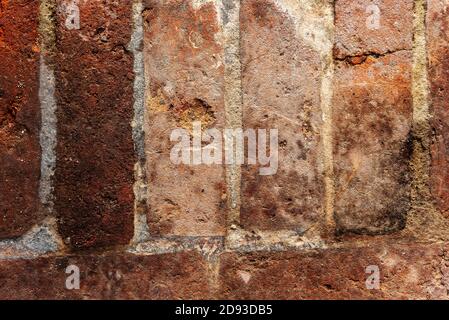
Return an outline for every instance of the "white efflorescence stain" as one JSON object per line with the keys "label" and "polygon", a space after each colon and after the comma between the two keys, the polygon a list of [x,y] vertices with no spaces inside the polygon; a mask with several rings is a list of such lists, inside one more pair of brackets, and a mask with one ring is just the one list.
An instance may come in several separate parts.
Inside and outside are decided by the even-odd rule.
{"label": "white efflorescence stain", "polygon": [[249,282],[251,278],[251,274],[249,272],[243,271],[238,271],[238,273],[241,278],[245,284],[249,284],[247,283]]}
{"label": "white efflorescence stain", "polygon": [[378,5],[374,4],[370,4],[372,5],[367,6],[366,11],[367,14],[369,14],[366,21],[366,25],[368,29],[372,30],[376,30],[380,29],[381,25],[381,11]]}
{"label": "white efflorescence stain", "polygon": [[61,8],[64,13],[66,18],[65,21],[65,25],[68,30],[79,30],[80,28],[80,10],[78,4],[78,0],[72,0],[62,4]]}

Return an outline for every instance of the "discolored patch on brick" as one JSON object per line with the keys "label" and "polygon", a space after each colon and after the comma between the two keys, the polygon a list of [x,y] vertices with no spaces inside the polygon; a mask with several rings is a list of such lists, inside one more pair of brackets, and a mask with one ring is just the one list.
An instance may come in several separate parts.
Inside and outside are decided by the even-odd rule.
{"label": "discolored patch on brick", "polygon": [[286,13],[271,0],[253,1],[246,0],[241,3],[240,15],[243,106],[243,129],[265,129],[268,137],[269,129],[277,129],[279,134],[278,143],[279,158],[277,171],[272,175],[260,176],[259,168],[269,165],[243,166],[242,173],[241,226],[246,229],[265,230],[297,229],[302,232],[319,219],[323,214],[324,183],[323,178],[321,133],[322,119],[320,104],[321,71],[320,56],[296,31],[294,17]]}
{"label": "discolored patch on brick", "polygon": [[337,0],[335,3],[335,41],[334,54],[337,58],[342,59],[346,57],[361,56],[368,53],[373,54],[383,54],[400,50],[411,50],[412,46],[413,10],[413,0],[405,0],[401,1],[391,0],[378,1],[364,0]]}
{"label": "discolored patch on brick", "polygon": [[[30,260],[0,260],[0,299],[36,299],[150,299],[154,300],[163,299],[206,299],[211,297],[211,289],[208,281],[207,266],[202,257],[193,251],[183,253],[146,256],[138,256],[124,253],[116,254],[74,256],[41,258]],[[73,286],[75,273],[73,267],[79,268],[79,289],[69,290],[66,285]]]}
{"label": "discolored patch on brick", "polygon": [[428,52],[430,91],[432,99],[432,124],[434,135],[433,145],[431,150],[432,158],[431,174],[432,192],[434,196],[438,207],[445,217],[449,217],[449,107],[448,109],[449,98],[449,4],[441,1],[429,1],[428,5],[427,26]]}
{"label": "discolored patch on brick", "polygon": [[[221,257],[219,285],[220,289],[219,298],[224,299],[386,299],[448,299],[448,247],[443,245],[392,245],[378,244],[367,248],[349,248],[320,250],[309,252],[245,253],[225,253]],[[377,274],[379,287],[375,287]]]}
{"label": "discolored patch on brick", "polygon": [[56,39],[57,54],[55,58],[56,87],[58,128],[57,161],[55,176],[55,209],[58,215],[59,231],[68,244],[75,249],[127,244],[133,235],[133,168],[136,158],[133,148],[131,125],[133,114],[133,55],[126,49],[130,39],[132,23],[131,3],[88,1],[80,1],[78,5],[80,13],[80,29],[71,26],[67,21],[71,17],[64,8],[66,1],[60,0],[58,4]]}
{"label": "discolored patch on brick", "polygon": [[203,165],[174,164],[170,158],[170,152],[176,143],[169,140],[173,129],[182,128],[191,134],[193,121],[200,121],[203,130],[210,128],[223,129],[224,120],[223,75],[223,50],[217,10],[212,2],[198,4],[194,1],[169,0],[169,1],[147,1],[144,13],[144,48],[146,81],[147,85],[146,98],[146,143],[149,202],[148,222],[151,234],[192,236],[203,235],[223,235],[226,216],[226,190],[224,168],[221,164]]}
{"label": "discolored patch on brick", "polygon": [[412,151],[411,121],[412,116],[411,75],[411,53],[404,51],[377,58],[369,57],[363,63],[356,65],[344,61],[336,64],[333,107],[334,156],[335,192],[335,217],[338,233],[383,234],[400,230],[405,226],[407,213],[410,206],[410,170],[409,163]]}
{"label": "discolored patch on brick", "polygon": [[39,140],[40,118],[39,89],[39,52],[38,33],[39,1],[27,1],[23,0],[11,1],[1,0],[0,5],[0,132],[0,238],[7,238],[20,236],[30,229],[34,224],[40,220],[38,191],[40,172],[40,151]]}

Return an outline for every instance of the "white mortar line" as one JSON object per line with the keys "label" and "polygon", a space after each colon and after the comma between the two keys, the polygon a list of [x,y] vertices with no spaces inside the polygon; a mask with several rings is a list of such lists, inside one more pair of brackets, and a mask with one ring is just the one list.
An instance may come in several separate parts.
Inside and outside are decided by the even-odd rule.
{"label": "white mortar line", "polygon": [[324,28],[328,45],[323,47],[324,49],[321,55],[322,73],[322,79],[320,96],[321,104],[321,108],[323,116],[322,138],[323,148],[323,154],[325,173],[325,224],[330,229],[334,229],[335,225],[334,216],[334,202],[335,198],[333,160],[332,106],[333,92],[334,64],[333,56],[334,20],[334,3],[330,2],[325,8],[326,25],[322,27]]}
{"label": "white mortar line", "polygon": [[141,0],[135,0],[132,5],[133,25],[133,30],[128,48],[133,53],[134,59],[134,63],[133,70],[135,75],[134,82],[134,91],[133,95],[134,99],[134,115],[132,123],[132,133],[135,149],[138,159],[135,165],[135,173],[134,194],[135,198],[134,207],[134,236],[131,242],[133,244],[142,242],[149,238],[149,231],[146,214],[147,196],[146,171],[145,138],[144,126],[145,114],[145,81],[144,68],[143,37],[144,33],[143,28],[143,19],[142,15],[143,9],[143,5]]}
{"label": "white mortar line", "polygon": [[[218,6],[220,9],[220,15],[223,33],[224,59],[224,98],[226,118],[226,128],[233,129],[242,128],[242,95],[241,72],[240,49],[240,0],[220,0]],[[240,197],[241,167],[237,164],[226,166],[226,175],[229,211],[228,222],[228,228],[240,222]],[[238,159],[241,155],[236,155]]]}
{"label": "white mortar line", "polygon": [[413,55],[413,78],[412,82],[413,100],[413,119],[414,123],[423,122],[428,122],[429,118],[429,101],[428,97],[429,93],[429,83],[427,73],[427,58],[426,35],[426,27],[425,23],[426,17],[426,13],[425,6],[426,0],[415,0],[414,19],[414,32]]}
{"label": "white mortar line", "polygon": [[55,80],[54,71],[46,63],[44,54],[41,54],[40,61],[39,94],[39,98],[41,109],[41,129],[40,134],[41,156],[41,174],[39,188],[39,192],[40,200],[43,206],[50,214],[53,213],[54,205],[53,199],[54,197],[53,192],[54,188],[53,183],[53,179],[56,163],[56,145],[57,141],[56,134],[57,127],[55,91]]}

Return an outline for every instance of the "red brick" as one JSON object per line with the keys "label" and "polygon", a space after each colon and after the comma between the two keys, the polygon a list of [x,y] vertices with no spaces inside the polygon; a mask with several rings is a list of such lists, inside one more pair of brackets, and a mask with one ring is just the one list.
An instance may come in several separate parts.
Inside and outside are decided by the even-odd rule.
{"label": "red brick", "polygon": [[40,108],[38,93],[39,89],[39,67],[38,24],[38,14],[39,1],[11,0],[0,0],[0,7],[0,150],[0,238],[16,237],[30,229],[40,218],[38,190],[40,171],[40,148],[39,144]]}
{"label": "red brick", "polygon": [[[211,297],[211,288],[208,281],[207,266],[201,256],[193,252],[157,255],[151,256],[139,256],[121,253],[117,254],[73,256],[40,258],[31,260],[0,260],[0,299],[31,299],[35,300],[50,299],[205,299]],[[80,273],[80,289],[70,290],[66,288],[66,280],[73,272],[66,273],[66,268],[71,265],[78,266]]]}
{"label": "red brick", "polygon": [[[79,5],[81,20],[80,30],[68,30],[65,25],[66,14],[63,10],[58,10],[57,31],[57,54],[55,59],[58,111],[57,111],[58,123],[57,166],[55,174],[55,208],[59,218],[59,231],[72,248],[108,246],[128,243],[133,234],[133,168],[136,158],[133,149],[131,126],[133,115],[133,56],[126,48],[130,40],[132,21],[130,2],[121,2],[81,1]],[[58,1],[59,9],[65,1]]]}
{"label": "red brick", "polygon": [[[361,248],[332,249],[309,252],[247,253],[248,254],[228,253],[222,255],[220,269],[220,298],[225,299],[444,299],[448,298],[447,289],[449,285],[449,266],[447,258],[448,247],[440,245],[419,245],[415,244],[401,245],[387,245],[378,243],[369,247]],[[367,289],[366,281],[370,274],[365,272],[368,266],[378,266],[380,274],[380,289]]]}
{"label": "red brick", "polygon": [[[371,247],[329,249],[294,252],[223,253],[220,258],[219,280],[216,284],[205,260],[197,253],[191,252],[145,256],[118,253],[108,253],[101,255],[90,255],[58,257],[45,257],[28,260],[0,260],[0,299],[205,299],[209,298],[234,299],[447,299],[448,277],[448,247],[444,245],[373,243]],[[80,290],[68,290],[65,286],[68,275],[65,270],[71,264],[80,268]],[[366,267],[378,265],[380,273],[380,290],[366,288]],[[219,292],[213,291],[219,286]]]}
{"label": "red brick", "polygon": [[[382,22],[379,30],[366,30],[365,16],[361,17],[363,7],[369,1],[338,1],[336,9],[336,39],[335,50],[336,58],[344,61],[336,61],[333,106],[334,160],[335,182],[335,217],[338,233],[350,232],[361,234],[383,234],[393,232],[404,228],[406,215],[410,206],[410,180],[411,174],[409,164],[412,151],[411,123],[412,119],[411,71],[412,57],[411,51],[399,49],[411,47],[412,29],[411,0],[400,3],[385,1],[381,6]],[[393,38],[395,25],[402,26],[401,35],[395,40],[399,43],[385,41],[386,36]],[[348,30],[354,29],[366,31],[356,33],[359,37],[352,37]],[[345,48],[358,48],[347,52],[341,51],[341,46]],[[347,54],[360,56],[360,57],[344,59]],[[395,20],[398,15],[402,16],[399,20]]]}
{"label": "red brick", "polygon": [[428,1],[427,29],[429,64],[429,70],[430,90],[432,101],[432,126],[435,134],[432,149],[432,165],[431,170],[432,192],[435,197],[439,210],[443,213],[445,217],[449,217],[449,189],[448,187],[449,175],[449,110],[448,106],[449,94],[449,4],[441,1]]}
{"label": "red brick", "polygon": [[[335,53],[336,57],[341,58],[348,56],[359,56],[367,53],[378,54],[383,54],[400,50],[410,50],[412,46],[413,8],[414,0],[404,0],[400,1],[392,0],[387,0],[374,2],[370,0],[336,0],[335,7]],[[377,5],[379,12],[379,28],[372,24],[370,19],[374,12],[369,7],[373,5]]]}
{"label": "red brick", "polygon": [[145,36],[144,40],[145,70],[147,77],[147,118],[146,141],[149,200],[148,222],[151,234],[192,236],[199,235],[223,235],[226,216],[225,211],[226,193],[224,165],[176,165],[170,159],[170,151],[175,142],[170,142],[170,135],[173,129],[182,128],[192,131],[192,121],[201,121],[203,128],[223,128],[224,118],[223,77],[223,49],[219,39],[220,33],[219,23],[215,5],[210,2],[197,7],[193,7],[193,1],[170,0],[166,1],[147,1],[145,15]]}
{"label": "red brick", "polygon": [[241,49],[243,104],[243,129],[266,129],[268,135],[270,129],[279,129],[279,167],[277,173],[265,176],[259,175],[259,166],[243,166],[242,171],[242,190],[241,223],[245,229],[270,230],[289,229],[306,229],[323,215],[323,196],[324,192],[323,171],[320,156],[322,151],[320,131],[322,120],[320,105],[321,70],[320,55],[308,44],[296,34],[294,17],[284,13],[272,0],[256,1],[244,0],[241,4],[240,20],[241,26]]}

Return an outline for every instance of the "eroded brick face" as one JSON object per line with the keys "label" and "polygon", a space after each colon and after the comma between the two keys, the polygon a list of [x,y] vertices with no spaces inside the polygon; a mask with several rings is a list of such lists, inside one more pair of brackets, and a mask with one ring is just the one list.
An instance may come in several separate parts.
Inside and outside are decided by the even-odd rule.
{"label": "eroded brick face", "polygon": [[335,5],[335,44],[334,53],[337,58],[343,58],[349,56],[361,56],[367,54],[383,54],[400,50],[410,50],[412,46],[413,4],[413,0],[405,0],[401,1],[391,0],[378,1],[364,0],[336,0]]}
{"label": "eroded brick face", "polygon": [[131,125],[133,110],[133,57],[126,49],[130,39],[132,24],[130,3],[119,2],[79,1],[80,21],[80,29],[68,29],[66,23],[69,16],[64,9],[66,2],[61,0],[58,4],[57,27],[57,53],[55,59],[57,111],[58,125],[57,161],[55,176],[55,209],[58,215],[59,231],[67,243],[74,248],[84,248],[127,244],[133,235],[133,168],[136,158],[133,148]]}
{"label": "eroded brick face", "polygon": [[[447,255],[448,247],[440,244],[426,245],[411,244],[393,245],[378,243],[370,248],[346,248],[319,250],[307,252],[302,251],[237,253],[231,252],[221,254],[220,259],[219,277],[216,283],[205,259],[196,252],[139,256],[130,254],[74,255],[63,257],[44,257],[36,259],[2,260],[0,264],[0,299],[7,299],[422,299],[447,298],[448,276]],[[80,272],[80,289],[69,290],[65,284],[74,284],[68,278],[74,271],[66,272],[68,266],[77,266]],[[379,287],[367,287],[367,280],[372,273],[376,266],[379,271]]]}
{"label": "eroded brick face", "polygon": [[430,90],[432,102],[432,124],[434,132],[434,139],[432,149],[432,166],[431,171],[432,191],[439,209],[445,217],[449,217],[449,189],[448,185],[449,181],[449,15],[449,3],[431,0],[428,5],[427,28],[428,39],[429,69]]}
{"label": "eroded brick face", "polygon": [[[52,0],[0,0],[0,299],[447,299],[449,295],[449,187],[449,0],[143,0],[142,17],[138,11],[140,0],[57,0],[57,13],[52,15]],[[200,121],[203,129],[248,129],[278,130],[278,166],[270,176],[260,175],[266,164],[244,164],[241,171],[227,164],[184,164],[173,163],[173,129],[184,129],[192,143],[193,122]],[[57,158],[55,178],[44,169],[52,159],[50,113],[53,98],[57,99]],[[55,205],[41,208],[38,194],[40,177],[46,200],[54,199]],[[79,267],[81,288],[70,290],[70,278]],[[54,97],[51,78],[53,70],[57,79]],[[144,94],[144,122],[142,128],[141,107]],[[42,153],[43,177],[39,174]],[[43,136],[39,146],[39,128]]]}
{"label": "eroded brick face", "polygon": [[[7,299],[155,299],[209,299],[212,291],[208,281],[207,266],[201,256],[193,252],[176,254],[165,254],[153,256],[138,256],[122,253],[118,254],[92,255],[41,258],[32,260],[3,260],[0,264],[0,299]],[[75,266],[79,268],[79,289],[69,290],[66,285],[66,280],[71,286],[73,283],[69,277],[74,274],[73,269],[66,269],[70,266]]]}
{"label": "eroded brick face", "polygon": [[[412,54],[409,50],[398,50],[403,47],[407,48],[411,47],[411,6],[399,5],[392,5],[391,10],[397,14],[389,13],[386,7],[382,10],[381,30],[360,32],[357,38],[351,37],[345,21],[350,25],[356,20],[358,29],[366,28],[361,9],[366,2],[356,1],[351,4],[346,1],[338,1],[336,9],[337,37],[335,47],[336,61],[334,88],[333,110],[335,192],[335,220],[338,233],[350,232],[365,234],[384,234],[404,228],[406,215],[410,207],[410,183],[411,173],[409,163],[412,152],[412,138],[411,134],[412,106],[411,80]],[[400,19],[402,24],[400,46],[383,42],[384,33],[389,31],[395,23],[394,18],[399,14],[405,17]],[[355,51],[343,52],[339,48],[360,48]],[[361,56],[357,58],[344,58],[348,54]],[[372,55],[371,52],[378,52],[382,55]],[[381,42],[383,47],[377,47]]]}
{"label": "eroded brick face", "polygon": [[[245,253],[223,253],[220,268],[220,298],[225,299],[341,299],[430,299],[445,299],[448,285],[448,271],[446,258],[448,247],[439,245],[378,245],[367,248],[354,248],[319,250],[312,252]],[[374,289],[370,276],[374,271],[378,270],[379,286]]]}
{"label": "eroded brick face", "polygon": [[150,234],[191,236],[204,235],[220,235],[224,233],[226,214],[226,189],[223,165],[193,165],[173,163],[170,158],[170,150],[177,142],[170,142],[170,136],[173,129],[182,128],[192,133],[193,121],[201,121],[203,130],[210,128],[222,129],[224,121],[223,80],[223,50],[217,10],[213,2],[195,6],[194,1],[170,0],[168,1],[147,1],[144,14],[145,32],[144,44],[145,66],[147,81],[146,104],[147,121],[146,130],[146,145],[149,199],[148,217]]}
{"label": "eroded brick face", "polygon": [[38,11],[39,1],[27,1],[21,0],[13,1],[1,0],[0,5],[0,238],[16,237],[28,231],[39,219],[39,202],[38,191],[40,171],[40,148],[39,143],[40,109],[38,93],[39,89],[39,52],[37,28],[38,24]]}
{"label": "eroded brick face", "polygon": [[279,168],[273,175],[263,176],[259,174],[260,163],[256,166],[245,166],[242,170],[242,195],[241,224],[245,229],[268,230],[294,229],[303,230],[318,220],[323,212],[323,196],[324,192],[322,160],[319,156],[321,151],[320,134],[322,122],[320,104],[321,68],[319,55],[296,33],[294,17],[288,15],[272,1],[249,1],[242,1],[240,14],[243,108],[243,129],[266,129],[267,135],[270,129],[277,129],[279,134]]}

